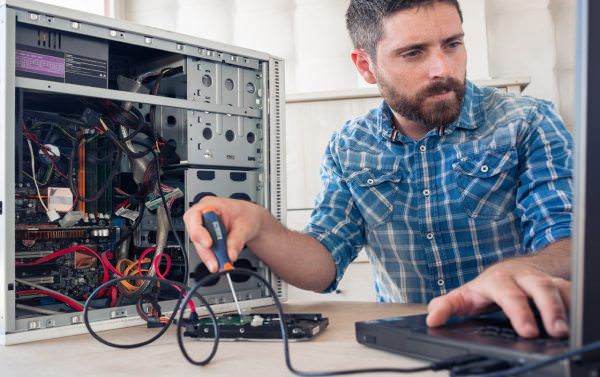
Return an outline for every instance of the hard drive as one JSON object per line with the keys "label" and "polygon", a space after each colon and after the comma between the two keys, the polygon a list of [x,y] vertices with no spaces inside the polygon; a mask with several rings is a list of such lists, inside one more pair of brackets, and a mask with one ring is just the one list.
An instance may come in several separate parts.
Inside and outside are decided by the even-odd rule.
{"label": "hard drive", "polygon": [[[276,340],[282,338],[279,315],[272,313],[267,314],[263,313],[256,313],[241,316],[230,314],[217,317],[217,322],[219,326],[219,335],[221,339],[232,340]],[[310,340],[320,333],[325,330],[329,323],[328,317],[324,317],[320,314],[308,313],[300,314],[284,314],[283,318],[287,328],[288,338],[295,341]],[[192,338],[197,338],[211,340],[215,337],[213,326],[213,321],[209,318],[202,318],[185,326],[184,336]]]}

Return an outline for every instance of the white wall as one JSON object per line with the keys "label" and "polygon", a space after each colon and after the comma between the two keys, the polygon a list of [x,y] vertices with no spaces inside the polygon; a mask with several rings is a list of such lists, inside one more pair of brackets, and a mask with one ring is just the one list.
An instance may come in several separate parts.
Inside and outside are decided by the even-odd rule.
{"label": "white wall", "polygon": [[531,76],[531,83],[524,93],[533,96],[550,100],[558,105],[567,124],[572,127],[573,121],[575,30],[575,0],[487,0],[487,17],[489,56],[489,72],[492,77]]}
{"label": "white wall", "polygon": [[459,0],[463,14],[463,29],[465,33],[465,45],[468,53],[467,74],[469,79],[489,79],[488,44],[486,17],[486,8],[485,1],[479,0]]}

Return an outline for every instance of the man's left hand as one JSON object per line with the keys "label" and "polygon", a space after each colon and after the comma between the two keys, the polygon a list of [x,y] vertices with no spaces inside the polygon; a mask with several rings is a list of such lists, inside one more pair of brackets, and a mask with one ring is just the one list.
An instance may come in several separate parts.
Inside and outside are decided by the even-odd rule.
{"label": "man's left hand", "polygon": [[448,294],[434,299],[429,303],[428,309],[427,324],[433,327],[445,324],[452,315],[467,316],[479,314],[489,311],[495,303],[501,308],[510,320],[513,327],[520,336],[527,338],[538,337],[539,331],[534,316],[529,304],[531,298],[539,310],[547,333],[554,337],[565,337],[568,333],[567,315],[570,302],[570,283],[563,279],[551,276],[527,258],[517,258],[493,265],[472,281],[452,291]]}

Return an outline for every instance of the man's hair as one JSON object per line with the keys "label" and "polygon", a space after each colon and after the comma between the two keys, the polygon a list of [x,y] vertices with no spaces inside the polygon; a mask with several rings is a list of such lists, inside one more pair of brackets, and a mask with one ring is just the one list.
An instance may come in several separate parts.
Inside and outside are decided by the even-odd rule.
{"label": "man's hair", "polygon": [[364,50],[370,55],[372,59],[376,59],[376,48],[379,41],[381,40],[383,32],[382,27],[383,20],[387,17],[399,11],[427,6],[431,6],[437,3],[446,3],[455,6],[462,22],[463,18],[458,0],[351,0],[350,4],[346,13],[346,25],[355,48],[359,48]]}

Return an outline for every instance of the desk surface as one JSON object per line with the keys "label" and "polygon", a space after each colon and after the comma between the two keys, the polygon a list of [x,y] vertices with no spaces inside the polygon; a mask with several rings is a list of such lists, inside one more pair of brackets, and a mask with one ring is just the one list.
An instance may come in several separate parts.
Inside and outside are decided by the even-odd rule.
{"label": "desk surface", "polygon": [[[148,376],[232,376],[249,377],[294,376],[287,369],[284,362],[282,344],[277,342],[222,342],[213,361],[207,367],[197,367],[190,364],[184,359],[178,348],[174,331],[169,331],[153,344],[134,350],[120,350],[108,347],[96,341],[88,335],[83,335],[19,345],[0,347],[1,376],[55,376],[59,377],[80,376],[125,376],[129,377]],[[330,319],[329,327],[312,341],[291,343],[291,357],[293,366],[303,371],[322,371],[342,369],[376,367],[411,367],[423,365],[418,361],[359,345],[355,340],[354,321],[423,313],[426,307],[418,305],[336,302],[332,303],[289,303],[285,305],[286,312],[322,313]],[[423,372],[414,376],[440,376],[446,373]],[[125,336],[135,328],[119,330]],[[375,374],[384,377],[401,375],[397,374]],[[205,343],[207,352],[212,345]],[[270,312],[265,307],[262,312]]]}

